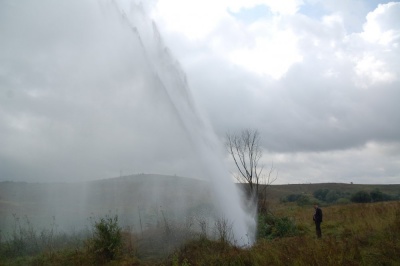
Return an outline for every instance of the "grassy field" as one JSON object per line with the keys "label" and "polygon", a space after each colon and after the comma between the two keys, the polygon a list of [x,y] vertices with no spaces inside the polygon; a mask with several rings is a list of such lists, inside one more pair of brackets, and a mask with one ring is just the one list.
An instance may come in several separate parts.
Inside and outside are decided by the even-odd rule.
{"label": "grassy field", "polygon": [[[38,254],[8,258],[3,254],[0,265],[94,265],[98,264],[111,265],[400,265],[400,201],[331,206],[323,208],[324,218],[322,225],[323,238],[319,239],[315,237],[314,226],[311,218],[313,211],[311,206],[303,207],[292,204],[282,204],[276,207],[275,216],[287,216],[291,218],[298,230],[296,235],[271,239],[260,238],[251,248],[232,247],[226,241],[212,240],[200,237],[166,253],[157,252],[153,254],[140,251],[140,247],[143,243],[138,236],[128,232],[122,232],[123,247],[114,260],[108,261],[99,261],[95,254],[85,244],[78,248],[67,248],[59,250],[47,249]],[[159,241],[164,241],[165,230],[145,232],[145,234],[159,234]],[[153,242],[153,248],[158,242]]]}
{"label": "grassy field", "polygon": [[[57,232],[55,224],[49,221],[50,226],[45,230],[35,228],[28,221],[16,223],[11,238],[5,239],[4,234],[0,234],[0,265],[213,265],[400,265],[400,201],[390,201],[370,203],[322,204],[324,220],[321,226],[323,235],[321,239],[316,238],[312,216],[314,211],[312,204],[300,205],[295,202],[282,202],[281,199],[291,194],[304,194],[312,196],[313,191],[321,188],[325,189],[346,191],[350,194],[360,190],[371,191],[377,188],[386,194],[397,195],[399,191],[399,185],[313,184],[304,184],[300,185],[282,185],[269,187],[269,213],[259,219],[259,232],[257,242],[250,247],[237,247],[230,245],[226,238],[222,237],[221,231],[216,233],[216,237],[211,239],[205,234],[192,232],[190,227],[183,223],[178,225],[170,223],[164,215],[160,216],[159,226],[149,228],[140,231],[120,226],[120,242],[116,241],[110,232],[118,228],[116,219],[109,222],[92,221],[92,227],[85,232],[61,233]],[[24,207],[21,201],[15,201],[4,193],[1,200],[10,208],[14,204]],[[97,228],[99,224],[105,238],[99,239],[93,228]],[[35,205],[34,195],[24,193],[24,200],[30,196],[29,204]],[[105,256],[105,247],[110,248],[113,244],[112,256]],[[8,190],[10,195],[16,196]],[[228,231],[230,228],[221,228]]]}
{"label": "grassy field", "polygon": [[315,237],[314,226],[311,219],[313,211],[309,208],[295,206],[291,204],[280,206],[279,211],[275,215],[288,215],[293,218],[299,230],[299,235],[290,237],[277,238],[272,240],[259,239],[255,245],[248,249],[239,249],[227,246],[217,242],[210,243],[194,242],[184,247],[177,253],[180,263],[187,262],[191,265],[400,265],[400,202],[391,202],[374,203],[362,204],[353,204],[342,206],[332,206],[324,208],[324,221],[322,225],[323,236],[320,240]]}

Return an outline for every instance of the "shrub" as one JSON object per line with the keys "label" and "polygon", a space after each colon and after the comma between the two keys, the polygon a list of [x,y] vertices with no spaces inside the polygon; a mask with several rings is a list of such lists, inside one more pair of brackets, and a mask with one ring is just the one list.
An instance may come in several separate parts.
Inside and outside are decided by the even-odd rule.
{"label": "shrub", "polygon": [[222,217],[222,218],[217,219],[216,223],[215,221],[215,225],[216,235],[218,236],[218,240],[221,242],[226,243],[232,242],[233,238],[232,224],[225,218]]}
{"label": "shrub", "polygon": [[337,201],[337,200],[339,197],[338,193],[336,191],[332,190],[331,190],[326,194],[325,198],[325,201],[329,203],[333,203],[333,202]]}
{"label": "shrub", "polygon": [[348,193],[338,190],[322,189],[318,189],[313,192],[313,196],[317,199],[321,201],[324,201],[328,203],[332,203],[336,202],[339,198],[343,198],[349,196]]}
{"label": "shrub", "polygon": [[302,195],[300,194],[291,194],[287,196],[286,199],[287,202],[294,202],[298,200]]}
{"label": "shrub", "polygon": [[119,253],[121,249],[122,245],[122,240],[121,229],[118,224],[118,216],[111,217],[107,215],[105,218],[102,218],[94,224],[94,231],[92,237],[88,240],[87,244],[90,252],[94,254],[97,259],[109,261],[115,259]]}
{"label": "shrub", "polygon": [[320,200],[325,201],[326,196],[330,190],[328,189],[319,189],[315,191],[314,191],[313,195],[316,199]]}
{"label": "shrub", "polygon": [[263,238],[272,239],[280,237],[294,236],[299,233],[296,226],[294,220],[288,217],[277,217],[271,214],[264,214],[258,216],[258,230],[257,234],[259,238]]}
{"label": "shrub", "polygon": [[351,200],[352,202],[361,203],[366,203],[371,202],[371,197],[369,193],[365,191],[359,191],[357,192],[351,196]]}
{"label": "shrub", "polygon": [[311,205],[311,201],[309,197],[310,196],[304,195],[300,195],[302,196],[298,198],[297,201],[297,205],[300,206]]}
{"label": "shrub", "polygon": [[380,191],[379,189],[374,189],[374,190],[370,192],[370,195],[372,202],[387,201],[392,200],[393,197]]}

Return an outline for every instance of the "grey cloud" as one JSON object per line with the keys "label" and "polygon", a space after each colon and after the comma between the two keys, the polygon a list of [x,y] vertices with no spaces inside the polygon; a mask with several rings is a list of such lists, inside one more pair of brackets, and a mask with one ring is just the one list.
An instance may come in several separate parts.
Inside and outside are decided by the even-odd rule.
{"label": "grey cloud", "polygon": [[[227,131],[250,127],[259,129],[263,135],[263,144],[266,150],[281,152],[316,151],[326,151],[361,147],[370,141],[398,142],[400,134],[400,108],[396,101],[399,97],[399,79],[387,82],[367,83],[368,87],[360,87],[357,80],[363,78],[356,75],[356,64],[366,55],[370,55],[383,62],[389,71],[399,76],[399,58],[398,48],[388,49],[384,46],[372,46],[357,34],[346,35],[346,31],[340,25],[336,28],[311,19],[307,19],[301,15],[293,18],[291,29],[299,36],[299,45],[303,58],[302,62],[294,64],[280,81],[272,81],[267,78],[253,75],[217,59],[205,57],[197,66],[189,68],[189,76],[198,99],[207,109],[216,129],[221,136]],[[398,30],[394,23],[392,30]]]}
{"label": "grey cloud", "polygon": [[12,1],[3,1],[1,5],[0,32],[2,39],[0,46],[0,139],[2,164],[0,174],[1,180],[14,179],[34,181],[54,180],[75,180],[105,178],[119,175],[121,170],[125,174],[148,172],[197,176],[201,175],[201,168],[198,164],[198,156],[193,150],[192,144],[176,113],[176,109],[152,67],[150,50],[144,51],[142,44],[147,36],[138,36],[112,3],[83,1],[60,3],[52,1],[16,3]]}
{"label": "grey cloud", "polygon": [[[6,38],[0,44],[0,140],[1,178],[16,177],[28,179],[65,178],[86,179],[115,176],[121,173],[154,172],[195,176],[202,174],[191,141],[176,114],[177,110],[157,83],[148,60],[152,55],[143,55],[140,41],[118,13],[108,11],[114,6],[102,3],[93,9],[93,2],[60,3],[46,2],[48,9],[41,9],[33,2],[18,3],[3,1],[0,10],[0,34]],[[261,131],[265,151],[274,154],[299,154],[300,160],[311,163],[307,166],[293,158],[287,164],[276,162],[281,171],[302,176],[325,175],[335,178],[335,172],[343,172],[343,181],[356,176],[380,175],[378,171],[372,170],[361,163],[354,166],[352,171],[342,170],[352,166],[342,163],[336,155],[351,158],[346,152],[365,148],[368,143],[388,143],[395,146],[400,142],[399,91],[400,58],[396,39],[388,46],[365,42],[360,33],[369,9],[365,6],[355,14],[357,27],[349,30],[350,14],[344,15],[345,21],[329,27],[317,19],[298,14],[285,19],[284,23],[299,37],[298,46],[303,57],[303,61],[293,65],[281,80],[273,80],[265,76],[258,76],[228,62],[223,55],[213,54],[206,41],[194,44],[176,35],[166,35],[167,43],[183,64],[195,98],[221,139],[229,132],[255,127]],[[222,44],[226,42],[229,49],[250,43],[240,25],[225,20],[210,36]],[[389,82],[370,82],[371,75],[359,76],[355,69],[357,63],[367,54],[384,63],[379,70],[392,72],[396,79]],[[371,156],[378,164],[386,166],[383,176],[399,176],[395,165],[396,157],[385,154],[380,157]],[[387,10],[391,15],[378,17],[380,23],[388,30],[399,30],[399,25],[392,20],[398,15],[397,5]],[[317,160],[322,153],[327,161]],[[78,12],[71,16],[71,9]]]}
{"label": "grey cloud", "polygon": [[[228,50],[251,44],[253,36],[246,36],[246,30],[233,22],[223,21],[227,25],[216,29],[209,39],[193,43],[179,41],[179,49],[175,49],[175,35],[170,39],[166,30],[167,40],[184,65],[195,96],[210,118],[214,128],[223,141],[226,132],[238,131],[244,128],[254,128],[261,131],[264,151],[263,163],[267,166],[273,162],[279,173],[278,183],[335,182],[398,183],[399,174],[398,155],[395,150],[390,154],[371,147],[371,143],[380,148],[397,147],[400,142],[400,107],[396,102],[399,97],[400,55],[396,39],[385,45],[369,42],[362,37],[367,14],[374,11],[379,2],[350,2],[324,1],[319,3],[321,16],[308,17],[303,14],[298,14],[280,19],[282,29],[291,30],[298,38],[298,47],[304,60],[293,65],[281,80],[273,80],[265,76],[258,76],[230,63],[224,56],[225,51],[220,51],[211,44],[217,43]],[[377,18],[386,30],[397,32],[398,24],[385,22],[386,13]],[[329,24],[323,23],[322,16],[334,14],[342,19]],[[380,80],[373,75],[390,72],[394,79]],[[362,60],[379,62],[375,65],[366,65],[364,69],[357,69]],[[387,12],[397,14],[396,7],[392,5]],[[387,15],[388,21],[393,15]],[[310,3],[306,3],[308,9]]]}

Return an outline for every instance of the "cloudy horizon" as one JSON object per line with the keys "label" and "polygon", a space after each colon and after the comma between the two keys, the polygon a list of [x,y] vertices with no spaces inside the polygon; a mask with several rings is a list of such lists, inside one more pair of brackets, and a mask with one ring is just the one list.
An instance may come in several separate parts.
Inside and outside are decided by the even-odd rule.
{"label": "cloudy horizon", "polygon": [[[378,1],[343,1],[293,0],[280,4],[275,1],[207,1],[159,0],[140,6],[154,21],[165,44],[180,64],[199,112],[208,120],[222,144],[226,133],[249,129],[259,130],[264,155],[262,159],[266,169],[273,165],[279,176],[275,184],[336,182],[366,184],[400,184],[400,92],[400,2]],[[197,176],[202,172],[190,150],[190,141],[184,133],[164,92],[148,89],[146,82],[156,89],[147,60],[140,47],[140,42],[127,33],[109,9],[113,5],[101,0],[97,11],[90,2],[56,4],[44,0],[39,7],[28,0],[23,6],[4,0],[0,6],[0,92],[0,180],[33,181],[66,181],[99,179],[138,173],[175,174],[185,176]],[[130,1],[119,1],[128,18],[131,14]],[[227,153],[225,159],[230,171],[235,171]]]}

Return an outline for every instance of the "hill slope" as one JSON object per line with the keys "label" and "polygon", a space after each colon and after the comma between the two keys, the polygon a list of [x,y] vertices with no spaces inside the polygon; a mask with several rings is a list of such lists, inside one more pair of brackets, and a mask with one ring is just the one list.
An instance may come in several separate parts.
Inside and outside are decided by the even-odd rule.
{"label": "hill slope", "polygon": [[[182,219],[196,212],[208,212],[208,216],[212,210],[212,195],[208,182],[200,180],[176,176],[145,174],[140,174],[87,182],[67,183],[37,183],[15,182],[0,182],[0,216],[5,218],[0,220],[0,228],[4,231],[15,224],[15,217],[25,217],[31,222],[40,226],[47,227],[54,218],[60,229],[82,228],[87,225],[89,217],[102,216],[109,213],[115,213],[119,215],[123,226],[137,226],[140,218],[149,224],[155,222],[163,214],[175,219]],[[291,194],[311,194],[318,189],[325,189],[336,190],[352,194],[360,190],[370,191],[376,188],[387,194],[396,195],[400,194],[400,185],[370,185],[328,183],[324,184],[308,184],[272,185],[268,187],[268,200],[273,202]]]}

